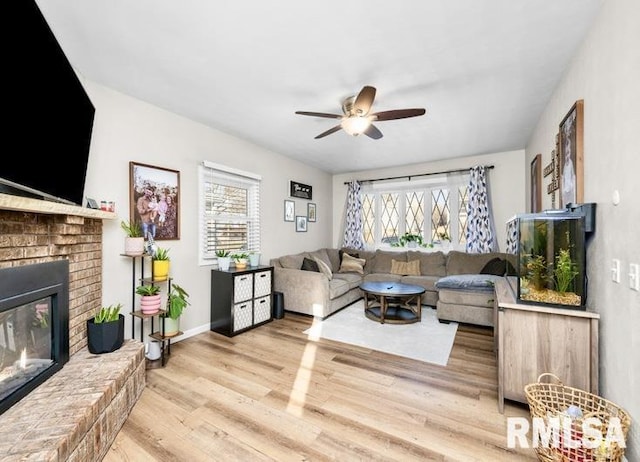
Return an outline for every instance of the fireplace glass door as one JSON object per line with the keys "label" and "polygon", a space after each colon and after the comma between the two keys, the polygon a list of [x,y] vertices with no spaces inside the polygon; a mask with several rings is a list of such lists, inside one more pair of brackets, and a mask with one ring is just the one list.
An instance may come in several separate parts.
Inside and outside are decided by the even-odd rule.
{"label": "fireplace glass door", "polygon": [[52,297],[48,296],[16,307],[0,313],[0,401],[35,378],[52,366],[53,362],[52,351],[52,331],[51,327]]}

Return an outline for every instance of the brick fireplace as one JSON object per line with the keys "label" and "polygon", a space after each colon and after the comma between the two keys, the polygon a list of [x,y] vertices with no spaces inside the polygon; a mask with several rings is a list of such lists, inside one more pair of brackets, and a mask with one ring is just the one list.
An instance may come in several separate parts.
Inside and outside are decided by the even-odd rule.
{"label": "brick fireplace", "polygon": [[66,259],[69,263],[69,361],[63,368],[0,416],[0,453],[8,460],[57,460],[86,461],[102,459],[145,386],[145,368],[143,343],[128,339],[119,351],[102,355],[92,355],[87,351],[86,321],[98,311],[102,303],[102,236],[103,220],[118,218],[114,213],[0,194],[0,268],[27,265]]}

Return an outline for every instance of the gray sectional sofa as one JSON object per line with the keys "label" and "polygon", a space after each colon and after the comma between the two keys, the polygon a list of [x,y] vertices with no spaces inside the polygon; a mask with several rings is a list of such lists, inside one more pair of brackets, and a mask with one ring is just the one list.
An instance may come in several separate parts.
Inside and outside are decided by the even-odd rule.
{"label": "gray sectional sofa", "polygon": [[[488,326],[493,326],[493,282],[505,274],[495,270],[501,266],[493,263],[512,261],[513,256],[505,253],[470,254],[453,250],[446,254],[439,251],[431,252],[409,249],[367,251],[363,250],[323,248],[313,251],[279,257],[270,260],[270,265],[274,267],[274,290],[283,293],[285,310],[324,318],[363,297],[359,285],[364,281],[400,282],[422,286],[426,290],[422,300],[422,304],[436,307],[438,318],[443,321],[453,321]],[[341,251],[365,260],[362,273],[355,271],[341,272]],[[396,274],[392,272],[393,259],[397,262],[412,262],[419,260],[419,274],[409,275]],[[325,272],[300,269],[309,267],[309,261],[323,260]],[[494,274],[480,274],[490,266]]]}

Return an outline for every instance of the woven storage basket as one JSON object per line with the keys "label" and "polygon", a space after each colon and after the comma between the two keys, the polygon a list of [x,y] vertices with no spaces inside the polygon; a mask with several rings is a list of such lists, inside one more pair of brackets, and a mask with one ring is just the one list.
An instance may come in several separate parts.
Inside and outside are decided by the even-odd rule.
{"label": "woven storage basket", "polygon": [[[540,461],[547,462],[620,462],[624,453],[624,448],[614,441],[607,445],[603,444],[596,448],[590,448],[586,445],[580,444],[573,448],[571,444],[562,444],[565,437],[563,429],[563,419],[571,418],[571,428],[570,433],[572,441],[583,441],[582,426],[584,420],[593,416],[601,422],[601,427],[591,426],[601,432],[604,439],[608,433],[609,427],[612,418],[618,418],[625,442],[631,422],[629,414],[622,408],[610,401],[581,389],[565,386],[558,377],[550,373],[543,373],[538,378],[537,383],[527,384],[524,389],[532,418],[542,418],[548,429],[550,418],[560,418],[560,426],[558,444],[538,445],[536,452]],[[553,378],[558,383],[542,383],[541,379],[546,376]],[[575,411],[577,407],[581,412],[582,416],[571,415],[570,407]]]}

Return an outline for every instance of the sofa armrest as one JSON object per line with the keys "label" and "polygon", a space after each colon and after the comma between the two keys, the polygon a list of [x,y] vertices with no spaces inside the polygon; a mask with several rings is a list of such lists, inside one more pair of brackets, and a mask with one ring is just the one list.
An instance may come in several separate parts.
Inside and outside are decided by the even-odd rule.
{"label": "sofa armrest", "polygon": [[329,295],[329,282],[327,278],[324,274],[312,271],[274,267],[274,290],[283,293],[284,297],[285,310],[298,312],[311,315],[323,317],[325,310],[329,305],[330,300]]}

